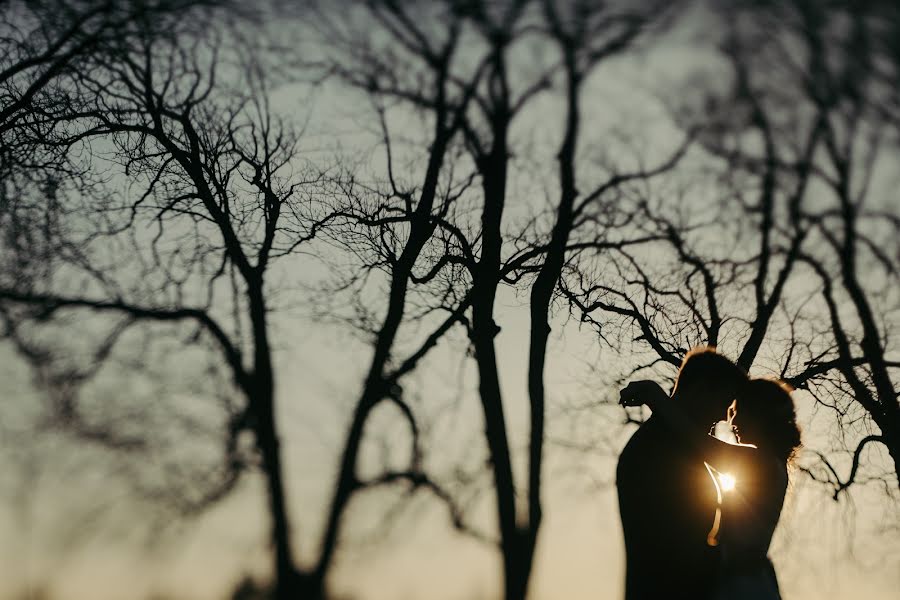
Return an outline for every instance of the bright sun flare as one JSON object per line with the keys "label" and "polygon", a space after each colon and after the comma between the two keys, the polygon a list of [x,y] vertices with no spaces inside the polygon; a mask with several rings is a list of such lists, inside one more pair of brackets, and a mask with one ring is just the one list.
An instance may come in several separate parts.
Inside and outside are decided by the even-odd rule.
{"label": "bright sun flare", "polygon": [[736,480],[734,476],[730,474],[726,473],[720,473],[718,476],[720,485],[723,492],[731,491],[735,488]]}

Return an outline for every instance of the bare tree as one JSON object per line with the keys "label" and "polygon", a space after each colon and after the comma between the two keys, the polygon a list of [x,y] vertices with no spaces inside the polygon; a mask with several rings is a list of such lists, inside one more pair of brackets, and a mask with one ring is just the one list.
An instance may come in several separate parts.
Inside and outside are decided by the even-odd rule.
{"label": "bare tree", "polygon": [[[373,2],[363,12],[363,23],[378,22],[376,34],[353,28],[354,22],[342,13],[338,20],[326,5],[316,15],[335,54],[327,57],[327,68],[344,83],[363,91],[372,99],[372,114],[378,118],[378,134],[386,155],[386,180],[370,184],[350,177],[341,181],[344,202],[336,211],[326,235],[361,260],[345,275],[340,287],[348,289],[356,300],[358,311],[350,320],[354,327],[365,333],[374,350],[347,433],[317,560],[306,576],[305,591],[309,597],[325,597],[326,576],[335,556],[343,516],[354,493],[380,486],[406,482],[413,489],[426,488],[447,504],[456,527],[468,529],[451,496],[423,469],[423,449],[417,415],[404,396],[401,381],[456,323],[462,320],[470,298],[447,283],[447,271],[459,263],[456,241],[439,227],[472,183],[471,176],[457,174],[454,162],[466,113],[484,73],[482,68],[461,72],[458,68],[464,15],[452,10],[443,11],[426,34],[406,8],[390,2]],[[373,411],[385,401],[395,405],[408,423],[412,443],[409,467],[405,470],[388,470],[369,480],[358,475],[364,427]],[[400,174],[396,135],[392,135],[390,101],[405,100],[427,113],[428,132],[424,134],[425,160],[421,174]],[[375,314],[364,307],[374,300],[365,294],[371,273],[386,279],[388,298],[374,297]],[[400,338],[406,322],[424,323],[429,329],[406,352]]]}
{"label": "bare tree", "polygon": [[[130,14],[117,35],[62,76],[57,84],[67,92],[67,104],[43,114],[33,108],[9,129],[27,135],[34,118],[59,131],[54,137],[40,137],[36,143],[55,144],[71,156],[80,151],[84,172],[104,175],[106,185],[74,188],[62,183],[34,199],[24,194],[10,200],[5,212],[10,240],[21,235],[19,214],[40,213],[51,226],[45,233],[54,255],[39,277],[16,278],[14,270],[6,272],[1,293],[8,332],[26,356],[38,359],[44,354],[19,332],[30,319],[42,321],[77,310],[113,315],[118,321],[92,354],[92,366],[78,377],[65,371],[49,382],[73,387],[94,375],[127,330],[139,325],[181,323],[187,345],[208,339],[224,360],[234,385],[244,398],[244,406],[235,410],[226,432],[226,453],[221,482],[199,504],[207,505],[231,490],[249,458],[239,442],[242,431],[252,431],[267,486],[278,598],[290,597],[295,587],[296,571],[274,408],[275,391],[266,278],[273,264],[316,234],[310,204],[322,175],[301,160],[297,127],[270,110],[266,77],[238,54],[225,57],[218,30],[201,37],[171,22],[162,30],[152,14]],[[65,410],[77,411],[77,394],[69,394]],[[230,88],[216,77],[235,76],[240,83]]]}
{"label": "bare tree", "polygon": [[617,253],[610,266],[616,276],[596,277],[597,264],[581,263],[567,282],[567,294],[581,318],[607,333],[618,323],[622,328],[615,343],[647,349],[638,369],[664,364],[672,374],[688,348],[700,344],[719,345],[745,368],[763,369],[813,393],[820,404],[834,410],[836,438],[849,445],[853,456],[850,475],[841,477],[820,451],[824,466],[803,468],[833,484],[836,496],[854,480],[864,447],[873,442],[883,443],[897,462],[894,446],[898,395],[892,379],[897,360],[888,335],[896,308],[897,260],[885,246],[898,221],[884,194],[882,162],[896,150],[896,132],[877,124],[888,109],[884,87],[890,71],[876,69],[886,54],[866,44],[888,20],[883,7],[819,6],[803,2],[785,2],[766,7],[751,6],[728,17],[727,35],[721,42],[723,62],[730,71],[731,89],[718,93],[710,80],[699,80],[700,98],[689,100],[675,112],[691,128],[699,123],[703,157],[694,162],[693,183],[685,183],[686,173],[676,173],[667,186],[638,196],[635,203],[623,208],[662,239],[645,248]]}
{"label": "bare tree", "polygon": [[[404,319],[409,285],[431,286],[448,262],[441,257],[449,242],[434,236],[438,219],[445,216],[472,179],[444,174],[444,164],[481,74],[476,71],[465,86],[451,80],[448,68],[424,89],[437,109],[433,138],[421,183],[399,187],[392,170],[391,141],[385,123],[384,136],[390,175],[387,189],[360,184],[352,176],[329,176],[329,194],[323,194],[323,172],[302,161],[296,128],[270,108],[268,80],[254,58],[222,44],[220,29],[203,32],[170,24],[168,30],[145,15],[131,15],[129,35],[105,40],[101,51],[85,55],[82,62],[58,77],[67,102],[39,119],[58,134],[29,131],[34,111],[25,111],[9,131],[30,134],[34,147],[51,147],[67,158],[83,153],[81,186],[24,186],[16,192],[30,191],[8,206],[6,226],[19,260],[34,251],[34,232],[43,233],[49,262],[27,277],[10,277],[1,289],[8,336],[37,367],[48,387],[68,389],[64,410],[79,434],[120,448],[129,441],[118,433],[121,422],[90,430],[79,414],[77,387],[95,376],[117,347],[124,332],[142,324],[187,323],[186,345],[204,338],[217,348],[246,404],[233,408],[225,436],[225,479],[196,504],[206,506],[230,491],[249,460],[240,442],[242,431],[253,432],[268,490],[276,597],[324,597],[326,576],[337,548],[341,519],[354,492],[402,481],[429,489],[451,504],[454,520],[463,524],[449,497],[421,469],[421,451],[415,415],[403,398],[399,382],[461,317],[467,301],[448,297],[427,312],[449,311],[403,361],[397,360],[396,338]],[[337,245],[372,258],[349,277],[361,280],[377,269],[389,275],[390,287],[382,325],[371,332],[375,351],[346,439],[318,558],[308,569],[296,563],[274,409],[275,387],[270,336],[267,276],[275,263],[324,232]],[[371,481],[360,480],[356,467],[366,421],[374,408],[386,399],[398,407],[412,429],[413,449],[409,471],[387,472]],[[101,339],[81,373],[68,368],[52,372],[55,357],[73,350],[28,338],[28,324],[59,318],[76,309],[122,317],[109,335]],[[449,20],[444,41],[426,58],[449,65],[458,49],[459,23]],[[107,171],[142,182],[139,192],[89,179]],[[114,249],[123,248],[135,259],[120,261]],[[53,223],[48,231],[39,230],[39,219]],[[352,83],[352,69],[340,73]],[[373,53],[364,60],[383,60]],[[78,221],[78,235],[69,232]]]}
{"label": "bare tree", "polygon": [[[541,8],[547,34],[558,55],[563,76],[560,86],[565,105],[557,155],[559,196],[551,214],[552,229],[527,250],[503,263],[495,262],[502,255],[501,211],[506,201],[506,166],[502,163],[509,160],[506,137],[510,120],[525,106],[526,96],[518,98],[503,92],[486,100],[486,119],[492,126],[493,142],[486,151],[484,141],[475,135],[468,138],[483,180],[485,208],[482,217],[482,254],[473,284],[473,344],[481,378],[481,398],[488,426],[487,433],[495,472],[504,559],[507,598],[526,597],[542,515],[542,478],[546,414],[545,368],[550,330],[550,311],[564,267],[572,255],[588,250],[600,252],[638,242],[633,239],[614,239],[615,224],[598,217],[612,192],[631,179],[648,178],[673,166],[682,152],[651,172],[618,173],[580,194],[577,171],[584,83],[601,62],[625,50],[653,19],[654,6],[619,13],[579,2],[565,3],[544,2]],[[494,330],[493,318],[496,286],[504,280],[514,281],[530,273],[535,274],[529,290],[530,332],[528,356],[528,380],[530,431],[528,442],[527,509],[517,509],[515,498],[517,487],[505,461],[514,454],[506,439],[501,396],[493,347]],[[500,91],[508,88],[506,66],[502,58],[494,65]],[[489,253],[486,245],[489,239],[497,246]],[[487,19],[484,26],[490,31],[491,24]]]}
{"label": "bare tree", "polygon": [[[426,114],[433,124],[447,120],[446,100],[432,92],[435,80],[466,100],[454,106],[454,128],[461,131],[470,162],[451,156],[440,166],[449,172],[471,165],[481,189],[452,197],[465,210],[450,210],[447,203],[429,225],[442,242],[443,254],[437,254],[422,281],[436,280],[445,271],[449,286],[436,289],[439,299],[456,298],[450,317],[466,324],[479,376],[479,396],[484,416],[485,436],[493,480],[506,598],[525,597],[541,522],[541,480],[544,434],[544,367],[549,331],[550,307],[562,269],[570,253],[632,243],[623,239],[608,243],[598,225],[596,205],[621,184],[653,173],[617,174],[580,197],[574,183],[582,82],[603,60],[624,50],[648,23],[653,10],[604,10],[585,3],[534,3],[514,1],[500,4],[451,2],[419,10],[393,3],[371,3],[372,19],[394,44],[377,53],[353,34],[341,38],[339,26],[329,29],[328,40],[342,40],[358,68],[351,71],[341,61],[333,68],[350,83],[366,91],[380,107],[389,102]],[[522,231],[504,221],[512,156],[510,132],[514,121],[539,94],[558,88],[565,105],[559,153],[560,200]],[[494,342],[498,329],[494,316],[497,293],[501,285],[517,286],[530,281],[532,327],[529,358],[530,432],[528,446],[528,508],[517,503],[518,487],[512,465],[516,452],[509,439]],[[462,46],[455,69],[433,43],[448,37],[436,33],[434,22],[449,23],[454,42]],[[530,73],[514,58],[533,44],[554,58]],[[430,158],[441,145],[437,137],[429,140]],[[390,170],[392,192],[403,198]],[[677,155],[657,170],[663,172],[677,162]],[[580,240],[570,239],[576,227],[585,232]],[[460,518],[454,517],[457,527],[469,528]]]}

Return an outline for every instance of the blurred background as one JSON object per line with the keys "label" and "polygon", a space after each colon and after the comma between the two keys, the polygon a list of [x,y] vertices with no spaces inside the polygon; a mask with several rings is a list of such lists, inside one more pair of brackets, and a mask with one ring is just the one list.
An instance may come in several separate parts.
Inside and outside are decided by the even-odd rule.
{"label": "blurred background", "polygon": [[900,582],[900,200],[900,9],[895,2],[490,0],[315,2],[5,0],[0,8],[0,597],[12,600],[138,600],[614,598],[623,595],[624,552],[615,491],[617,453],[649,411],[617,406],[618,390],[632,379],[656,379],[668,389],[686,352],[710,344],[755,376],[779,377],[792,385],[804,437],[771,553],[785,599],[892,598]]}

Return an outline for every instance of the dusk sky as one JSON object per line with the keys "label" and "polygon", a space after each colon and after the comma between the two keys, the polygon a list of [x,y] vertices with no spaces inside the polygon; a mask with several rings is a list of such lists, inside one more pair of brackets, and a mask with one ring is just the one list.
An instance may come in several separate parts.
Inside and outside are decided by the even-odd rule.
{"label": "dusk sky", "polygon": [[[44,203],[47,186],[19,189],[12,174],[0,205],[3,239],[18,239],[18,204],[5,198],[39,198],[34,207],[63,207],[46,230],[57,227],[46,273],[1,245],[0,309],[6,338],[0,338],[0,598],[12,600],[215,600],[229,598],[240,580],[269,581],[274,573],[267,488],[251,416],[235,440],[246,469],[231,491],[196,511],[180,510],[223,476],[222,435],[246,401],[212,338],[190,322],[147,321],[127,328],[85,383],[50,376],[86,369],[122,315],[76,307],[55,308],[49,317],[24,311],[12,290],[37,282],[27,290],[115,302],[136,298],[166,309],[205,304],[248,361],[253,318],[244,315],[237,262],[217,258],[221,237],[209,219],[189,217],[198,205],[159,219],[146,203],[134,211],[129,227],[114,228],[143,193],[160,207],[185,190],[167,165],[153,184],[153,155],[126,163],[137,144],[108,135],[72,144],[71,151],[96,179]],[[345,195],[363,207],[391,184],[420,191],[432,145],[432,113],[373,93],[333,65],[359,59],[332,37],[335,20],[380,60],[397,65],[396,86],[420,80],[377,20],[359,3],[296,11],[276,2],[251,19],[215,14],[203,36],[189,28],[173,36],[198,62],[222,61],[198,112],[204,118],[226,109],[251,116],[234,137],[268,135],[270,126],[298,132],[294,152],[271,180],[285,186],[301,181],[279,236],[265,280],[275,411],[294,559],[300,567],[316,562],[347,429],[363,391],[391,282],[388,267],[360,268],[381,243],[403,247],[412,224],[393,225],[370,237],[351,227],[320,231],[311,242],[291,248],[307,217],[338,206]],[[752,155],[766,144],[743,130],[729,138],[724,122],[754,123],[729,95],[735,79],[723,55],[728,3],[689,2],[651,23],[628,47],[589,70],[581,90],[576,189],[582,196],[616,173],[647,170],[676,153],[693,118],[710,126],[663,174],[620,187],[572,238],[574,243],[603,238],[611,244],[644,235],[668,218],[721,278],[719,351],[737,361],[756,317],[749,265],[758,258],[753,168],[725,161],[730,142]],[[676,284],[691,265],[660,238],[636,245],[628,261],[609,254],[574,252],[549,305],[541,525],[528,594],[530,600],[622,598],[626,560],[615,489],[616,458],[648,409],[624,409],[615,404],[624,381],[653,378],[669,390],[677,368],[656,355],[638,321],[610,312],[593,319],[565,295],[586,282],[618,282],[623,294],[583,298],[646,309],[678,354],[704,342],[704,298],[693,274],[685,275],[685,303],[670,308],[637,291],[642,276],[655,277],[652,292]],[[459,531],[438,495],[399,482],[354,493],[341,523],[336,554],[327,579],[333,598],[368,600],[494,600],[503,594],[496,505],[468,311],[399,383],[417,419],[423,450],[421,467],[464,508],[464,522],[489,541]],[[880,430],[837,374],[817,387],[793,392],[804,447],[789,470],[791,483],[770,552],[784,599],[894,598],[900,582],[900,506],[895,465],[885,446],[873,443],[863,452],[856,483],[835,498],[821,455],[845,477],[858,441]],[[567,106],[558,69],[512,121],[502,257],[505,261],[550,232],[560,186],[557,165]],[[866,164],[868,184],[851,181],[873,215],[859,276],[875,310],[890,381],[898,382],[900,291],[897,245],[898,124],[885,119],[861,125],[854,159]],[[500,285],[493,307],[497,364],[519,509],[525,506],[529,448],[529,347],[532,270]],[[836,352],[820,275],[805,263],[791,273],[771,325],[749,370],[751,376],[782,377]],[[382,401],[366,420],[357,469],[360,481],[407,468],[413,439],[403,413]],[[463,190],[446,219],[473,238],[472,252],[482,253],[480,176],[470,155],[474,143],[452,142],[438,191]],[[394,369],[426,339],[447,308],[431,309],[439,292],[413,279],[403,322],[386,364]],[[552,50],[526,37],[507,51],[512,91],[526,89],[557,61]],[[261,236],[267,217],[252,172],[228,192],[246,200],[235,213],[238,235]],[[786,156],[801,152],[789,142],[806,131],[803,97],[772,113]],[[802,208],[832,216],[828,169],[812,172]],[[783,191],[771,227],[778,271],[795,221]],[[779,103],[799,92],[780,83],[791,66],[751,80]],[[461,80],[486,50],[467,28],[457,64]],[[127,95],[100,67],[72,88]],[[418,5],[421,27],[441,40],[438,2]],[[852,293],[836,309],[859,348]],[[427,246],[416,267],[420,278],[440,257],[438,246]],[[828,231],[805,238],[811,256],[828,245]],[[72,397],[86,416],[84,423],[60,416]],[[29,23],[15,1],[2,23]],[[603,229],[604,219],[634,206],[632,217]],[[187,95],[192,79],[174,74],[171,89]],[[45,348],[55,359],[41,365],[24,348]],[[110,430],[121,439],[149,439],[134,448],[102,438]],[[211,116],[204,143],[229,127]],[[787,36],[783,50],[800,64],[804,56]],[[473,138],[487,137],[487,122],[472,118]],[[798,174],[779,174],[778,184],[792,191]],[[389,132],[392,170],[388,170],[384,131]],[[837,260],[823,261],[829,273],[840,273]],[[876,387],[863,364],[863,386]],[[464,289],[447,274],[447,289]]]}

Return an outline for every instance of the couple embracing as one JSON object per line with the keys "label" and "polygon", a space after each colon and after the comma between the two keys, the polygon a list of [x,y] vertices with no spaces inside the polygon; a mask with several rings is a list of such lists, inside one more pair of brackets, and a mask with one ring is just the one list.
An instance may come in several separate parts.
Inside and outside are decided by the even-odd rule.
{"label": "couple embracing", "polygon": [[[696,599],[721,600],[780,600],[780,593],[768,550],[782,508],[788,484],[788,465],[801,440],[789,387],[775,380],[749,379],[744,371],[711,348],[692,351],[683,362],[671,398],[654,381],[631,382],[621,393],[620,402],[626,406],[648,405],[653,415],[634,433],[620,456],[617,471],[618,496],[626,550],[626,600]],[[737,426],[740,442],[724,442],[709,434],[725,416]]]}

